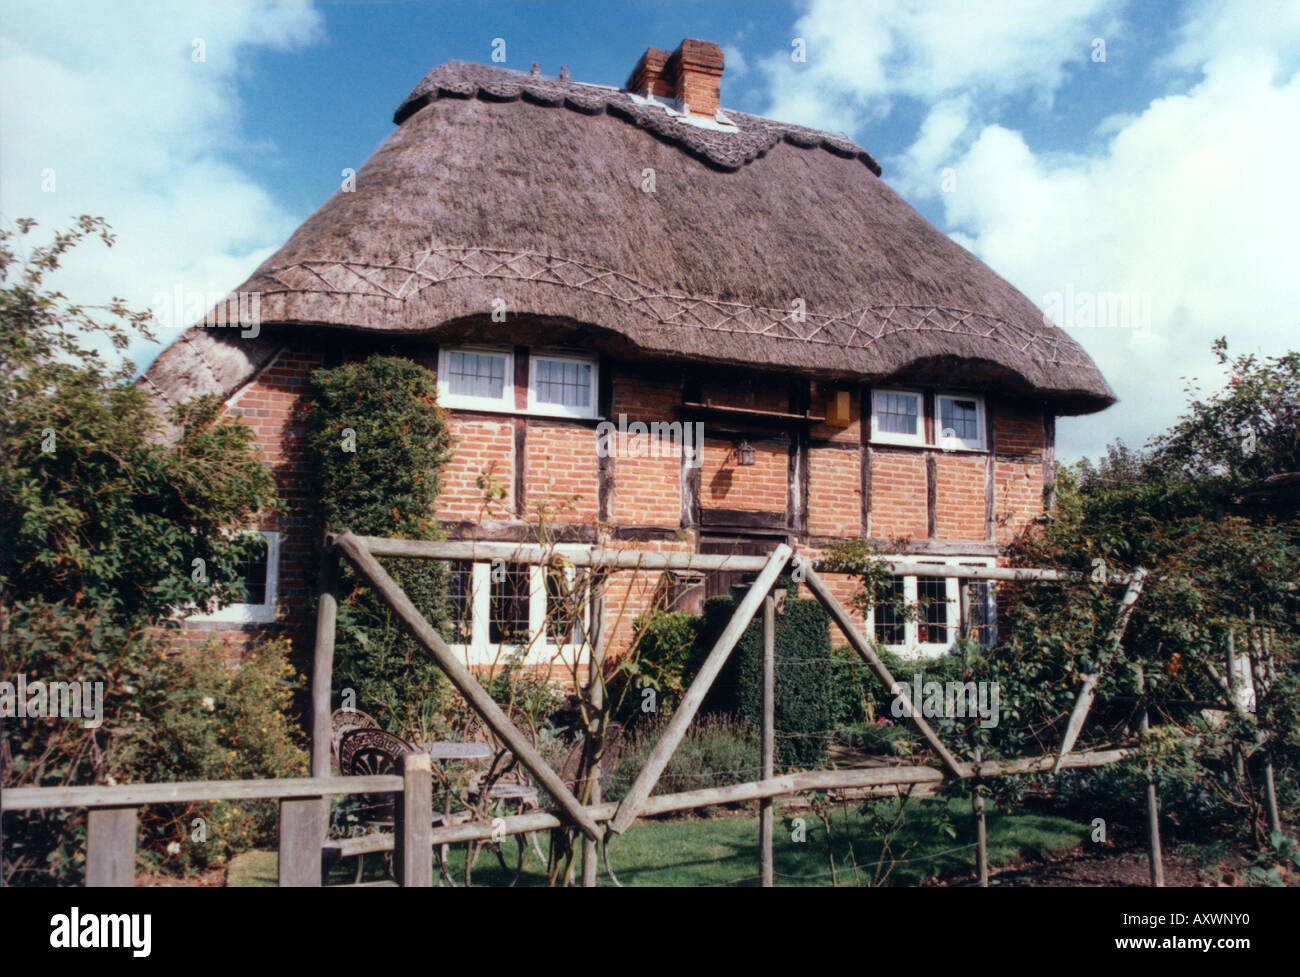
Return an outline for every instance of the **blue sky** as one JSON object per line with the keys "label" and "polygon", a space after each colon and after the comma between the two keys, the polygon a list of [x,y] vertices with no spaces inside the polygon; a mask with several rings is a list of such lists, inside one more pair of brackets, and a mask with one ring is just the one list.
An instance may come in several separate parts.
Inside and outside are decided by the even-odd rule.
{"label": "blue sky", "polygon": [[[726,51],[723,105],[848,133],[883,163],[885,179],[925,215],[1057,317],[1092,354],[1122,399],[1102,415],[1060,423],[1061,456],[1095,455],[1116,436],[1138,445],[1175,419],[1184,401],[1182,376],[1216,385],[1209,342],[1226,334],[1234,350],[1271,354],[1295,347],[1300,321],[1295,232],[1300,216],[1293,161],[1300,156],[1300,3],[1290,0],[1127,2],[1120,0],[813,0],[807,3],[303,2],[126,0],[104,7],[62,0],[0,0],[0,217],[36,216],[46,227],[65,226],[75,213],[102,214],[118,229],[119,247],[77,257],[60,282],[73,297],[95,303],[114,293],[144,307],[176,285],[208,292],[234,288],[339,186],[341,170],[359,166],[391,129],[391,111],[427,70],[448,59],[489,62],[494,38],[505,40],[506,66],[553,75],[566,64],[575,80],[620,86],[645,46],[674,47],[684,36],[714,40]],[[1069,301],[1120,297],[1109,323],[1089,322]],[[161,346],[138,344],[130,354],[142,366]],[[803,40],[807,61],[791,59],[793,40]]]}

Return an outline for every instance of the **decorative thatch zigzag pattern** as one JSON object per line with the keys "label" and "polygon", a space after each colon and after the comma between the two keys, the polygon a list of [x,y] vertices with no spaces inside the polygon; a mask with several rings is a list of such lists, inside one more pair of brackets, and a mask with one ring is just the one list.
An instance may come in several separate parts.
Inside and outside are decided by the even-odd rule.
{"label": "decorative thatch zigzag pattern", "polygon": [[495,279],[542,284],[594,293],[613,300],[662,325],[863,349],[890,335],[924,331],[969,336],[1008,347],[1047,366],[1091,366],[1086,354],[1073,342],[1063,342],[1050,333],[1037,333],[990,314],[949,307],[917,305],[874,305],[833,313],[762,307],[664,291],[624,273],[569,258],[536,252],[470,247],[439,247],[399,257],[388,264],[341,260],[307,260],[261,272],[252,283],[263,295],[303,293],[375,297],[404,303],[425,289],[460,279]]}

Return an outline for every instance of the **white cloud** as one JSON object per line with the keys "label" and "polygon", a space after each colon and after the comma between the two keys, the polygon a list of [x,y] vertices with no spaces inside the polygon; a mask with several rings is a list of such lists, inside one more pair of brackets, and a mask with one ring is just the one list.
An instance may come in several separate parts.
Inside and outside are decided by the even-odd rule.
{"label": "white cloud", "polygon": [[963,231],[970,247],[1041,306],[1051,293],[1112,294],[1151,304],[1149,335],[1124,326],[1072,329],[1072,334],[1088,349],[1121,398],[1121,404],[1103,414],[1062,423],[1064,455],[1097,454],[1116,436],[1136,445],[1171,424],[1185,405],[1182,376],[1196,376],[1211,387],[1222,378],[1210,352],[1212,338],[1225,334],[1236,351],[1274,354],[1295,346],[1300,330],[1300,276],[1296,275],[1295,228],[1300,225],[1300,196],[1295,193],[1294,161],[1300,153],[1300,73],[1277,85],[1269,62],[1219,58],[1208,67],[1204,80],[1185,94],[1158,99],[1114,133],[1095,156],[1052,160],[1035,156],[1019,133],[987,125],[956,163],[957,191],[943,197],[948,224]]}
{"label": "white cloud", "polygon": [[[248,59],[259,48],[278,50],[311,43],[320,37],[321,19],[308,2],[118,3],[103,8],[59,0],[7,4],[0,42],[0,212],[7,221],[26,216],[38,218],[46,231],[66,228],[78,213],[106,217],[119,237],[111,252],[91,243],[73,254],[57,283],[73,300],[96,304],[118,294],[140,309],[178,284],[190,291],[223,292],[234,287],[293,230],[300,218],[285,212],[252,178],[227,160],[249,145],[242,139],[240,84],[248,79]],[[129,351],[139,366],[161,347],[141,344]],[[54,192],[42,191],[47,171],[53,171]],[[159,336],[164,345],[178,330]]]}
{"label": "white cloud", "polygon": [[806,63],[795,63],[788,47],[759,63],[769,82],[770,104],[766,114],[788,121],[847,131],[888,113],[893,99],[902,95],[933,101],[975,89],[989,97],[1031,90],[1047,100],[1066,77],[1068,66],[1088,60],[1091,38],[1113,28],[1115,0],[993,0],[976,4],[966,0],[901,0],[889,3],[864,3],[859,0],[817,0],[794,26],[793,35],[806,41]]}
{"label": "white cloud", "polygon": [[[892,161],[886,177],[907,197],[941,201],[946,231],[1041,305],[1065,294],[1128,299],[1139,313],[1150,302],[1149,329],[1075,327],[1071,333],[1088,349],[1122,401],[1099,415],[1062,421],[1059,430],[1061,456],[1097,455],[1116,436],[1138,446],[1169,425],[1186,405],[1182,377],[1197,377],[1210,388],[1222,380],[1209,349],[1213,337],[1227,335],[1232,350],[1273,354],[1295,346],[1300,330],[1300,287],[1294,243],[1300,208],[1294,171],[1300,143],[1300,4],[1281,0],[1264,16],[1247,18],[1213,3],[1195,3],[1171,33],[1167,53],[1148,59],[1151,79],[1171,93],[1138,110],[1112,114],[1092,131],[1080,130],[1074,151],[1037,152],[1020,132],[999,95],[1051,92],[1063,82],[1069,62],[1086,59],[1093,34],[1108,35],[1119,14],[1104,4],[1026,6],[1016,14],[982,16],[951,21],[947,2],[854,9],[817,2],[795,29],[811,32],[807,76],[766,64],[774,113],[829,96],[828,118],[887,113],[889,96],[910,95],[928,102],[931,107],[907,151]],[[939,171],[951,165],[957,178],[954,192],[942,192]],[[813,56],[820,44],[833,55],[820,65]],[[858,64],[847,53],[862,51]]]}

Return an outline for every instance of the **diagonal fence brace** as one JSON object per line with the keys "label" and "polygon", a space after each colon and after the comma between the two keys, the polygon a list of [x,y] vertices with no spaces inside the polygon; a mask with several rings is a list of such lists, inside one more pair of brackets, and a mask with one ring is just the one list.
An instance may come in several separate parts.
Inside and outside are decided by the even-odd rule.
{"label": "diagonal fence brace", "polygon": [[857,652],[862,657],[891,695],[901,695],[907,704],[906,716],[937,756],[950,774],[957,777],[963,776],[961,764],[945,746],[931,727],[920,714],[918,705],[912,704],[876,652],[871,643],[860,633],[848,612],[813,569],[810,561],[801,558],[798,562],[804,581],[811,591],[826,608],[834,621]]}
{"label": "diagonal fence brace", "polygon": [[398,617],[407,630],[430,652],[452,683],[493,731],[555,800],[577,827],[592,841],[599,840],[604,833],[586,809],[517,728],[418,610],[399,586],[351,532],[344,532],[335,538],[335,545]]}
{"label": "diagonal fence brace", "polygon": [[708,656],[674,714],[667,728],[624,798],[608,827],[613,834],[622,834],[635,820],[687,730],[709,689],[778,577],[789,561],[793,552],[787,544],[778,544],[746,595],[736,609],[730,621]]}
{"label": "diagonal fence brace", "polygon": [[[1067,724],[1052,773],[1059,773],[1066,755],[1071,751],[1081,732],[1095,697],[1096,688],[1102,676],[1101,671],[1086,674]],[[1140,566],[1132,575],[1116,616],[1114,624],[1108,637],[1111,653],[1118,651],[1136,603],[1143,589],[1148,571]]]}

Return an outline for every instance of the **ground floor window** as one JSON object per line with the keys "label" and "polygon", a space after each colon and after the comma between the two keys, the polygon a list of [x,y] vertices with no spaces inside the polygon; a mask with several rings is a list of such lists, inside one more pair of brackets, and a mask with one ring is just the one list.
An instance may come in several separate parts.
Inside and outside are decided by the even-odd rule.
{"label": "ground floor window", "polygon": [[452,607],[452,646],[471,665],[502,663],[508,658],[522,655],[525,664],[545,665],[557,661],[580,664],[585,661],[589,618],[585,571],[570,567],[547,567],[498,561],[456,561],[451,564],[449,594]]}
{"label": "ground floor window", "polygon": [[[895,653],[912,657],[937,657],[954,648],[961,626],[960,578],[935,575],[899,575],[891,578],[890,586],[868,616],[867,631]],[[994,588],[987,582],[974,582],[969,619],[972,636],[977,638],[982,648],[990,647],[996,641],[996,612]],[[959,558],[935,559],[908,557],[909,561],[942,565],[992,566],[995,560],[980,558]]]}
{"label": "ground floor window", "polygon": [[260,537],[261,545],[254,546],[240,566],[234,568],[234,575],[244,583],[245,601],[226,605],[210,612],[191,615],[188,619],[197,622],[266,623],[275,621],[277,600],[280,533],[273,531],[256,531],[248,535]]}

